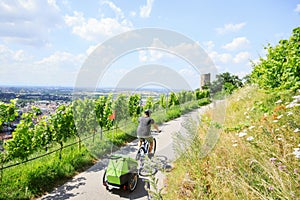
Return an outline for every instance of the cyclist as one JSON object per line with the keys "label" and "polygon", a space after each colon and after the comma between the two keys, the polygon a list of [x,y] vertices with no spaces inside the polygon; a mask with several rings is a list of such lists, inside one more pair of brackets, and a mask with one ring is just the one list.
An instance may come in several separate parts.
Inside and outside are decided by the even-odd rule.
{"label": "cyclist", "polygon": [[145,116],[140,117],[138,120],[139,124],[137,130],[137,137],[140,139],[139,144],[139,148],[142,144],[142,140],[145,139],[150,143],[149,152],[150,153],[152,152],[153,144],[153,137],[151,134],[151,125],[158,131],[156,132],[161,132],[158,127],[156,123],[154,121],[150,116],[151,114],[151,110],[148,109],[144,111]]}

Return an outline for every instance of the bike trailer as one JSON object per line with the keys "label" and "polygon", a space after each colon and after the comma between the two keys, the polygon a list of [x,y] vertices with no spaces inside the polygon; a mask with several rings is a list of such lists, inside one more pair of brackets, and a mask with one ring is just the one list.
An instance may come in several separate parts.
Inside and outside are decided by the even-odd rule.
{"label": "bike trailer", "polygon": [[116,154],[111,156],[103,177],[103,185],[107,187],[106,188],[110,190],[114,188],[117,189],[123,188],[124,190],[128,189],[132,192],[134,190],[137,184],[138,178],[138,162],[134,159],[124,155],[122,155]]}

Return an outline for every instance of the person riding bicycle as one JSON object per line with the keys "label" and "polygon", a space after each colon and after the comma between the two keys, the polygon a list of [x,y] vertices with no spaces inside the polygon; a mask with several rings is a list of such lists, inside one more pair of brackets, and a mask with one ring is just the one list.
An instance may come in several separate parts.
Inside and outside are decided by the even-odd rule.
{"label": "person riding bicycle", "polygon": [[145,139],[150,143],[149,152],[150,153],[152,152],[153,144],[153,137],[151,134],[151,125],[158,131],[156,132],[161,132],[158,127],[156,123],[154,121],[150,116],[152,112],[150,112],[152,111],[148,109],[144,111],[145,116],[140,117],[138,120],[139,124],[137,130],[137,136],[140,140],[139,141],[139,148],[142,144],[142,140]]}

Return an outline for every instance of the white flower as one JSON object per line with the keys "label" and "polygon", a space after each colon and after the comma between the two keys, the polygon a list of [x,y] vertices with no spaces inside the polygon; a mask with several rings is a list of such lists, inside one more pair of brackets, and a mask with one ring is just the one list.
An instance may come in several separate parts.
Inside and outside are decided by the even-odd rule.
{"label": "white flower", "polygon": [[293,101],[294,102],[289,103],[286,107],[287,108],[291,108],[300,106],[300,104],[297,103]]}
{"label": "white flower", "polygon": [[277,120],[273,120],[274,123],[277,123],[279,121]]}
{"label": "white flower", "polygon": [[240,137],[243,137],[247,135],[247,133],[245,132],[241,132],[237,135]]}
{"label": "white flower", "polygon": [[231,146],[235,147],[238,146],[236,143]]}
{"label": "white flower", "polygon": [[298,160],[300,157],[300,148],[294,148],[294,152],[293,153]]}
{"label": "white flower", "polygon": [[251,129],[255,128],[255,126],[251,126],[250,125],[249,130],[253,130]]}
{"label": "white flower", "polygon": [[287,116],[293,115],[293,112],[289,111],[288,113],[287,111]]}
{"label": "white flower", "polygon": [[279,119],[283,117],[283,115],[280,115],[276,118]]}
{"label": "white flower", "polygon": [[300,131],[299,128],[297,128],[292,132],[296,133]]}
{"label": "white flower", "polygon": [[296,96],[293,96],[293,99],[295,99],[294,102],[300,102],[300,95]]}
{"label": "white flower", "polygon": [[245,140],[250,141],[251,141],[255,138],[254,137],[250,136]]}
{"label": "white flower", "polygon": [[274,103],[278,104],[283,102],[282,101],[280,98],[279,100]]}
{"label": "white flower", "polygon": [[284,139],[282,138],[277,138],[278,141],[282,141]]}

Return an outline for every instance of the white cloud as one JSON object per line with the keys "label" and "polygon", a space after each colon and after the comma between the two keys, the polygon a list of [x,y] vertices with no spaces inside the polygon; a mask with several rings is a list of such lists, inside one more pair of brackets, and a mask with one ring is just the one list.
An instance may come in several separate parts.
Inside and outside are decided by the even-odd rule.
{"label": "white cloud", "polygon": [[131,11],[130,14],[131,17],[135,17],[136,16],[136,12],[135,11]]}
{"label": "white cloud", "polygon": [[151,13],[152,7],[154,0],[147,0],[147,1],[146,5],[145,5],[141,7],[140,8],[140,16],[144,18],[145,18],[149,17]]}
{"label": "white cloud", "polygon": [[123,18],[124,16],[121,10],[112,3],[111,2],[107,2],[110,6],[116,13],[116,18],[102,17],[101,19],[91,18],[85,19],[83,13],[75,11],[74,12],[72,16],[68,15],[65,16],[65,23],[72,28],[72,33],[79,36],[84,39],[91,41],[95,41],[94,40],[98,41],[102,39],[104,38],[102,37],[110,37],[117,34],[130,30],[133,26],[131,22],[126,19]]}
{"label": "white cloud", "polygon": [[294,11],[300,13],[300,4],[297,4],[297,5]]}
{"label": "white cloud", "polygon": [[241,22],[243,23],[235,24],[225,24],[224,27],[220,28],[216,28],[216,31],[220,34],[224,34],[230,32],[236,32],[243,28],[246,24],[245,22]]}
{"label": "white cloud", "polygon": [[[5,67],[1,66],[0,74],[0,78],[3,83],[17,85],[21,84],[24,85],[57,85],[70,86],[74,85],[79,69],[85,58],[83,54],[76,55],[66,52],[56,52],[51,55],[40,60],[32,62],[10,62],[5,65]],[[18,55],[19,51],[15,54]]]}
{"label": "white cloud", "polygon": [[214,42],[212,41],[205,41],[207,42],[203,42],[204,47],[206,51],[212,51],[212,50],[215,46]]}
{"label": "white cloud", "polygon": [[25,50],[16,50],[16,51],[11,49],[4,45],[0,45],[0,60],[3,65],[3,63],[16,62],[22,62],[28,60],[29,60],[33,57],[26,55],[27,54],[23,51]]}
{"label": "white cloud", "polygon": [[238,53],[233,59],[233,62],[236,63],[241,63],[247,61],[249,61],[251,54],[248,52],[242,52]]}
{"label": "white cloud", "polygon": [[228,50],[232,51],[235,50],[245,48],[249,46],[250,42],[246,37],[237,37],[239,38],[234,38],[233,41],[223,46],[222,48]]}
{"label": "white cloud", "polygon": [[216,63],[221,63],[225,64],[226,63],[230,63],[232,60],[232,55],[227,53],[219,53],[215,51],[212,51],[208,53],[209,57]]}
{"label": "white cloud", "polygon": [[124,17],[124,15],[121,9],[114,4],[113,2],[109,1],[104,1],[103,3],[108,5],[115,13],[117,18],[119,19],[123,19]]}
{"label": "white cloud", "polygon": [[49,33],[55,28],[56,28],[63,22],[59,9],[54,0],[48,1],[33,0],[23,1],[9,0],[5,0],[1,1],[0,8],[0,38],[7,42],[12,42],[24,44],[37,46],[46,45],[49,41]]}

